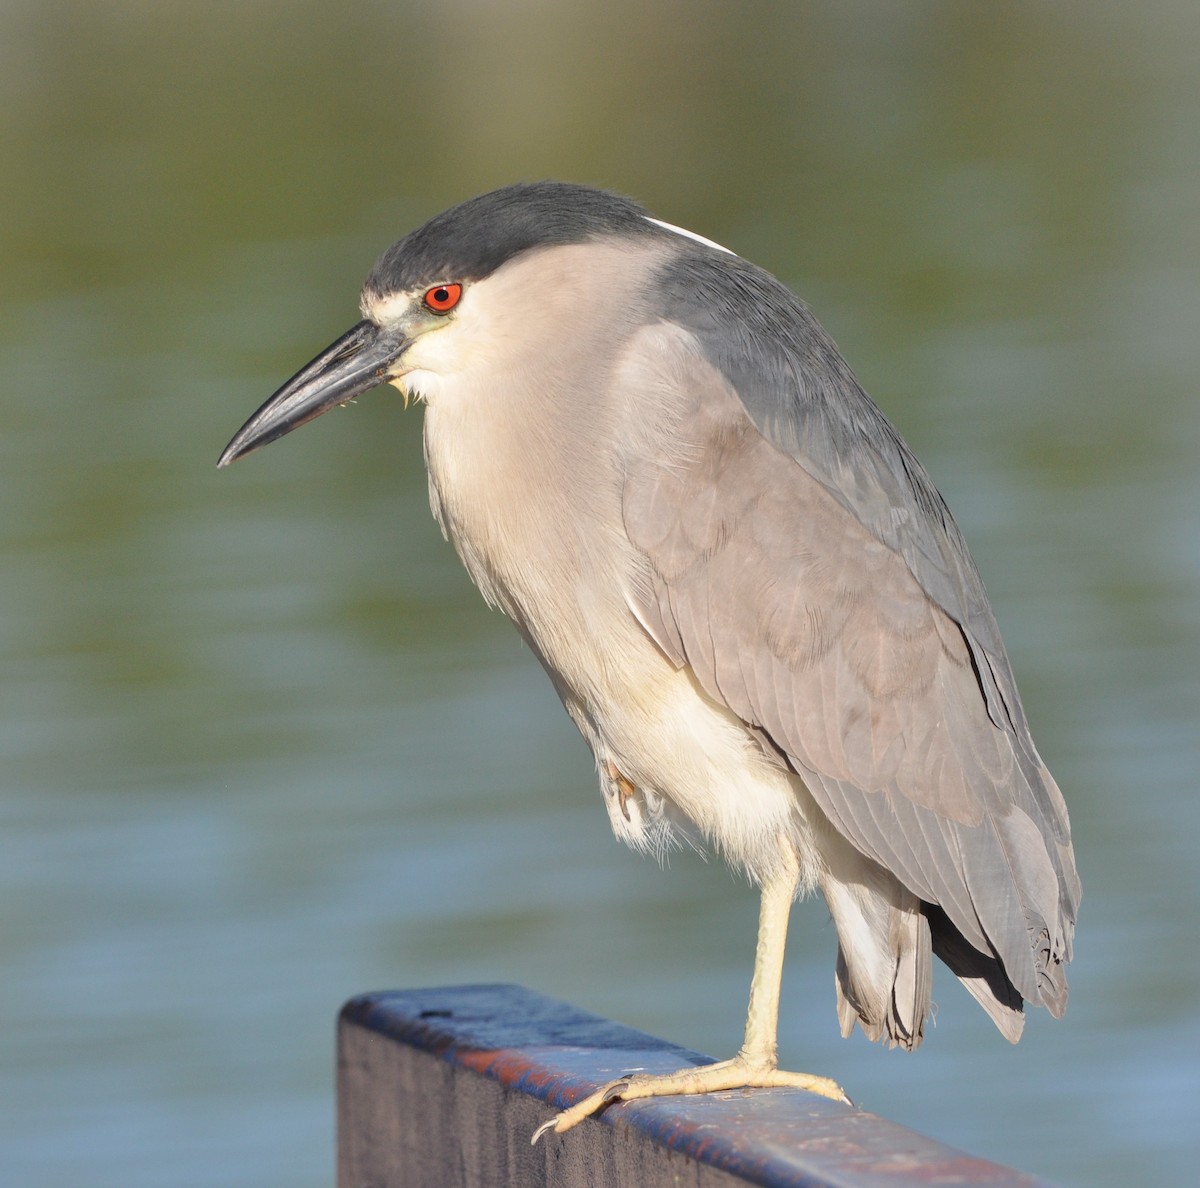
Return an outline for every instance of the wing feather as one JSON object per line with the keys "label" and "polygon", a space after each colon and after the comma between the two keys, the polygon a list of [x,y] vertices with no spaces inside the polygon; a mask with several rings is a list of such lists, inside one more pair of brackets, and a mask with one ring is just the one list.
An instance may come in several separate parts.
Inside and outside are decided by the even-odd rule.
{"label": "wing feather", "polygon": [[[936,547],[920,532],[906,546],[859,517],[852,498],[839,498],[804,465],[759,430],[729,382],[681,331],[672,366],[683,381],[669,453],[648,441],[633,446],[625,460],[623,511],[627,532],[648,563],[649,579],[635,595],[635,612],[674,663],[690,666],[701,686],[766,736],[802,778],[834,826],[866,855],[892,872],[921,900],[939,906],[981,959],[958,963],[974,971],[996,958],[1022,996],[1061,1011],[1078,892],[1062,798],[1032,745],[995,625],[964,545]],[[911,518],[932,503],[928,492],[909,490],[906,504],[869,471],[853,473],[858,499],[893,499]],[[970,605],[944,595],[949,569],[936,581],[919,581],[912,565],[950,564]],[[983,643],[972,632],[980,621],[990,625]]]}

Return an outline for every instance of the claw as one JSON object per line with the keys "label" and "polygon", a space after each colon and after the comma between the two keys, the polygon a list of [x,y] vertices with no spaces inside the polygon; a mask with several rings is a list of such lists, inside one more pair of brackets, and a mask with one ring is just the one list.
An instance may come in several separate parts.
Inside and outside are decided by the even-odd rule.
{"label": "claw", "polygon": [[633,1076],[626,1076],[607,1083],[590,1095],[537,1128],[531,1140],[531,1145],[535,1143],[546,1133],[552,1130],[561,1133],[571,1128],[587,1117],[599,1111],[605,1106],[621,1098],[633,1080]]}

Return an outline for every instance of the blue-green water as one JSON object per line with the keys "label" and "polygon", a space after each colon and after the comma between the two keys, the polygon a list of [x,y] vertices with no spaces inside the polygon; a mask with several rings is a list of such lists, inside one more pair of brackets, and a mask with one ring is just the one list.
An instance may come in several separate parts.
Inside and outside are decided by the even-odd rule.
{"label": "blue-green water", "polygon": [[864,1106],[968,1149],[1071,1184],[1188,1183],[1200,1151],[1200,962],[1196,946],[1200,661],[1200,234],[1200,8],[1181,4],[551,4],[40,3],[0,9],[0,551],[0,756],[0,1183],[26,1186],[315,1186],[332,1181],[332,1024],[343,998],[387,986],[514,980],[719,1056],[737,1046],[752,954],[756,897],[717,864],[680,854],[663,872],[610,839],[590,760],[536,665],[501,618],[485,610],[427,515],[418,414],[382,390],[222,474],[212,464],[230,434],[278,382],[356,319],[357,287],[377,252],[446,203],[520,177],[557,176],[609,185],[769,266],[810,300],[872,392],[930,467],[969,537],[1000,618],[1039,744],[1069,799],[1085,891],[1069,1015],[1059,1023],[1038,1012],[1012,1049],[949,978],[937,984],[938,1025],[915,1057],[836,1037],[832,927],[817,903],[796,911],[780,1036],[785,1063],[836,1075]]}

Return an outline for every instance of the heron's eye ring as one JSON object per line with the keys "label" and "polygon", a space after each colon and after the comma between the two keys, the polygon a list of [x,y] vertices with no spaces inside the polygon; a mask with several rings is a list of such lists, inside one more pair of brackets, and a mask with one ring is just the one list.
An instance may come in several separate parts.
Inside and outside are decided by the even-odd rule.
{"label": "heron's eye ring", "polygon": [[447,313],[454,309],[461,299],[463,287],[460,283],[447,283],[434,286],[426,291],[423,299],[426,308],[433,312],[441,314]]}

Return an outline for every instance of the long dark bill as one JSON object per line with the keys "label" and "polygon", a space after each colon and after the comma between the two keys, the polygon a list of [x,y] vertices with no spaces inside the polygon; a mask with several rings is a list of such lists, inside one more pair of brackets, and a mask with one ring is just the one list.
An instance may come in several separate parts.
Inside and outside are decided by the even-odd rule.
{"label": "long dark bill", "polygon": [[387,380],[389,367],[409,345],[409,340],[396,333],[385,330],[364,319],[320,354],[276,391],[246,422],[232,439],[217,462],[223,467],[310,421],[336,405],[342,404]]}

